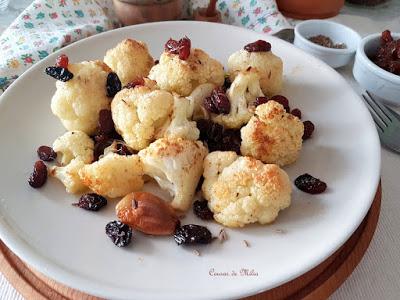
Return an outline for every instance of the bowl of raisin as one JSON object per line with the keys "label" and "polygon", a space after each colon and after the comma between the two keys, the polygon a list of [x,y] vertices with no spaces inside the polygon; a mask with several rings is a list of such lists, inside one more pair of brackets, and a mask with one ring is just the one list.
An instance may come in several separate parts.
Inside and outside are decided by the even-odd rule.
{"label": "bowl of raisin", "polygon": [[400,104],[400,33],[390,32],[390,30],[386,30],[381,33],[372,34],[363,38],[357,50],[355,61],[353,69],[353,74],[358,83],[376,97],[376,98],[389,104],[399,106]]}

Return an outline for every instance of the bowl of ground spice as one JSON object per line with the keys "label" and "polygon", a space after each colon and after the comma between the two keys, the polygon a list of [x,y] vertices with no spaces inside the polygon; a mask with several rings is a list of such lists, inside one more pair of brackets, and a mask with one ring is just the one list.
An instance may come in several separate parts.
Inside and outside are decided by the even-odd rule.
{"label": "bowl of ground spice", "polygon": [[361,39],[360,35],[352,29],[344,25],[335,22],[324,20],[307,20],[296,25],[295,30],[295,34],[294,45],[319,58],[335,69],[336,68],[341,67],[351,62]]}

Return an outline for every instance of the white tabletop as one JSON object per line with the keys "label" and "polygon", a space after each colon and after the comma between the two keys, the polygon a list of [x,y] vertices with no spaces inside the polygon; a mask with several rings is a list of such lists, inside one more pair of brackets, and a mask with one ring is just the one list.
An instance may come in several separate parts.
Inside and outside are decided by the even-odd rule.
{"label": "white tabletop", "polygon": [[[330,297],[334,300],[371,300],[380,299],[391,300],[400,299],[400,220],[399,216],[400,208],[400,185],[397,178],[400,174],[400,155],[382,149],[382,183],[383,193],[381,213],[376,233],[366,254],[361,262],[353,273],[343,285]],[[376,8],[363,8],[352,6],[345,6],[339,15],[332,19],[351,27],[364,36],[370,33],[380,32],[387,28],[400,33],[400,1],[392,0]],[[31,1],[23,0],[11,0],[11,8],[5,13],[0,13],[0,33],[7,27],[23,8],[27,6]],[[7,300],[19,300],[23,299],[0,273],[0,299]],[[360,95],[363,92],[354,80],[351,73],[351,65],[338,70]]]}

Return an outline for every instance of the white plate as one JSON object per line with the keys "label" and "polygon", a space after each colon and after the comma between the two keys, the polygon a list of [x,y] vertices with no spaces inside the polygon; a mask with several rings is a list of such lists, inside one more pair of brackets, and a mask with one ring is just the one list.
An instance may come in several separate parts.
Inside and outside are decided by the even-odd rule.
{"label": "white plate", "polygon": [[[311,119],[315,124],[316,130],[311,140],[306,141],[299,160],[285,169],[293,180],[299,175],[307,172],[326,181],[329,187],[325,193],[312,196],[294,189],[292,206],[280,214],[276,222],[269,226],[250,226],[244,229],[228,230],[229,240],[222,244],[218,242],[202,247],[196,247],[201,253],[200,257],[194,255],[191,248],[178,247],[172,238],[159,238],[135,234],[132,245],[124,249],[116,248],[104,233],[104,225],[115,218],[113,202],[105,210],[94,214],[69,205],[78,197],[67,195],[60,183],[50,179],[44,188],[35,190],[28,186],[27,179],[36,158],[36,148],[43,144],[52,144],[53,140],[64,131],[59,121],[50,111],[50,99],[55,90],[55,81],[43,73],[45,66],[52,65],[58,53],[51,55],[30,69],[3,94],[0,104],[0,158],[1,163],[0,182],[0,236],[10,249],[33,267],[59,282],[94,295],[110,298],[159,299],[194,299],[235,298],[257,293],[275,287],[304,273],[324,260],[343,244],[357,227],[370,207],[378,183],[380,170],[380,146],[375,128],[368,112],[359,98],[341,76],[325,64],[282,40],[235,27],[210,23],[182,22],[164,22],[128,27],[95,36],[62,49],[73,62],[90,59],[101,59],[106,51],[124,38],[130,37],[145,41],[155,57],[159,57],[166,39],[190,36],[193,46],[202,48],[220,61],[225,62],[230,54],[256,39],[265,39],[271,42],[273,51],[284,60],[285,87],[282,93],[290,98],[291,106],[300,108],[304,115],[303,120]],[[206,223],[214,234],[218,234],[220,225],[212,223]],[[204,223],[191,216],[183,222]],[[241,275],[241,269],[254,270],[252,275]],[[252,247],[245,247],[242,240],[247,240]],[[211,276],[226,272],[232,276]]]}

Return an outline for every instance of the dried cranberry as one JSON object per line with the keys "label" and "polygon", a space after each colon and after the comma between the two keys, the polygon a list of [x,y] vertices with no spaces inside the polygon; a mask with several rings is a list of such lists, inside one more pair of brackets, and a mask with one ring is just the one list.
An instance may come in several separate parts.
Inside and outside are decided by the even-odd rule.
{"label": "dried cranberry", "polygon": [[291,113],[293,115],[300,119],[301,119],[301,113],[300,109],[296,108],[292,110]]}
{"label": "dried cranberry", "polygon": [[171,38],[166,42],[166,43],[164,47],[165,51],[170,53],[173,54],[178,54],[179,52],[179,42]]}
{"label": "dried cranberry", "polygon": [[284,106],[285,110],[289,113],[290,112],[289,101],[285,96],[280,95],[276,95],[272,97],[271,96],[270,100],[274,100],[274,101],[279,103]]}
{"label": "dried cranberry", "polygon": [[381,37],[381,45],[384,45],[394,40],[393,39],[393,38],[390,31],[388,30],[386,30],[382,32]]}
{"label": "dried cranberry", "polygon": [[118,76],[115,72],[110,72],[107,77],[106,85],[107,95],[109,97],[113,97],[120,91],[122,86],[121,83],[121,82]]}
{"label": "dried cranberry", "polygon": [[93,193],[88,193],[90,194],[85,194],[81,196],[78,202],[79,203],[73,203],[73,205],[90,211],[97,211],[101,209],[103,207],[107,205],[107,199],[97,194]]}
{"label": "dried cranberry", "polygon": [[72,79],[73,78],[73,74],[67,69],[62,67],[54,66],[50,66],[45,69],[46,74],[56,79],[61,81],[66,82]]}
{"label": "dried cranberry", "polygon": [[57,158],[57,154],[51,147],[47,146],[41,146],[37,149],[37,153],[40,159],[44,161],[52,161]]}
{"label": "dried cranberry", "polygon": [[301,175],[295,179],[295,186],[304,192],[311,194],[317,194],[321,193],[325,191],[328,185],[324,182],[306,173],[306,174]]}
{"label": "dried cranberry", "polygon": [[204,101],[204,106],[209,112],[217,114],[229,114],[230,110],[231,107],[230,102],[223,89],[221,88],[217,88],[212,91],[212,92],[211,96],[205,98]]}
{"label": "dried cranberry", "polygon": [[126,85],[123,87],[128,89],[133,88],[137,86],[143,86],[145,83],[143,78],[141,78],[130,82]]}
{"label": "dried cranberry", "polygon": [[206,227],[198,225],[193,224],[189,224],[181,227],[178,227],[175,231],[174,236],[175,242],[179,245],[208,244],[212,241],[212,237],[211,233]]}
{"label": "dried cranberry", "polygon": [[308,120],[303,122],[304,127],[304,131],[302,139],[305,140],[309,139],[312,135],[313,132],[315,128],[314,124],[310,121]]}
{"label": "dried cranberry", "polygon": [[165,45],[165,51],[170,53],[173,54],[178,54],[180,59],[182,60],[186,60],[190,55],[191,46],[191,42],[189,38],[185,37],[178,41],[171,39],[169,39]]}
{"label": "dried cranberry", "polygon": [[182,60],[187,60],[190,55],[191,46],[191,42],[189,38],[185,37],[179,41],[180,50],[179,48],[179,58]]}
{"label": "dried cranberry", "polygon": [[270,100],[266,97],[257,97],[254,102],[254,106],[256,107],[262,104],[264,104],[268,102]]}
{"label": "dried cranberry", "polygon": [[107,224],[107,226],[106,224],[105,231],[107,235],[117,247],[124,247],[128,245],[131,241],[132,235],[132,229],[127,225],[119,221],[112,221]]}
{"label": "dried cranberry", "polygon": [[108,134],[112,133],[115,129],[114,128],[114,123],[112,117],[111,110],[105,109],[103,109],[99,111],[99,118],[98,123],[99,133],[102,134]]}
{"label": "dried cranberry", "polygon": [[271,50],[271,44],[263,40],[257,40],[257,41],[246,45],[245,47],[244,45],[244,50],[248,51],[249,52],[267,52]]}
{"label": "dried cranberry", "polygon": [[56,61],[55,66],[64,68],[68,68],[69,60],[68,56],[64,54],[59,55],[56,59]]}
{"label": "dried cranberry", "polygon": [[212,211],[209,209],[207,200],[198,200],[193,203],[193,211],[195,215],[201,219],[206,220],[212,220],[214,215]]}
{"label": "dried cranberry", "polygon": [[40,161],[36,161],[34,165],[34,169],[29,178],[28,182],[30,186],[34,188],[38,188],[42,187],[45,183],[46,182],[48,173],[47,172],[47,167],[44,163],[43,161],[39,160]]}

